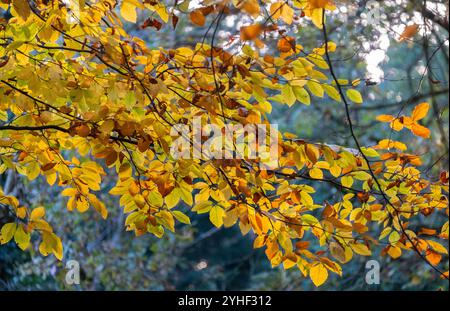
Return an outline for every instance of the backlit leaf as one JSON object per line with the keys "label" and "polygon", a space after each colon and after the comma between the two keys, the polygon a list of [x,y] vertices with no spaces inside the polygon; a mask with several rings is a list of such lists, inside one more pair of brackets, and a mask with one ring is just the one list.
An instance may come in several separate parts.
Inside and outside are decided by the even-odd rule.
{"label": "backlit leaf", "polygon": [[354,89],[348,89],[346,92],[347,97],[353,102],[357,104],[361,104],[363,103],[363,99],[362,96],[359,91],[358,91]]}
{"label": "backlit leaf", "polygon": [[311,279],[316,287],[318,287],[324,284],[328,277],[328,272],[324,265],[319,263],[311,267],[310,270],[309,274]]}

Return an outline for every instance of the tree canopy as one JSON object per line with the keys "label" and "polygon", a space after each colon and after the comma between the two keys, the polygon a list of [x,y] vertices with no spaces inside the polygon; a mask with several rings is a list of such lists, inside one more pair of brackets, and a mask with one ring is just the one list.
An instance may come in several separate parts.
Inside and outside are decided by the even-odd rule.
{"label": "tree canopy", "polygon": [[[423,123],[431,104],[423,102],[411,107],[399,107],[397,114],[381,114],[373,120],[387,129],[388,136],[374,144],[364,146],[355,131],[352,111],[365,105],[361,89],[371,82],[339,76],[333,56],[339,47],[331,39],[326,17],[336,10],[337,4],[330,0],[259,1],[255,0],[207,0],[197,3],[188,0],[171,3],[155,0],[99,0],[93,1],[1,0],[0,7],[10,15],[0,21],[0,175],[13,170],[31,181],[40,178],[66,198],[68,212],[97,213],[106,220],[110,211],[119,206],[107,206],[98,196],[107,178],[113,178],[114,185],[108,194],[118,197],[125,216],[124,228],[137,236],[149,234],[162,238],[181,224],[190,225],[191,214],[208,214],[213,227],[238,226],[243,235],[254,233],[254,248],[262,248],[272,267],[282,265],[284,269],[298,269],[318,287],[325,283],[330,272],[341,276],[346,263],[356,256],[371,256],[373,249],[381,248],[383,254],[395,259],[410,251],[443,278],[449,280],[445,259],[448,254],[448,170],[433,174],[422,166],[422,156],[402,142],[401,135],[412,134],[418,140],[428,140],[433,133]],[[324,142],[312,141],[281,130],[276,133],[278,140],[276,166],[264,167],[261,158],[226,159],[204,158],[175,158],[170,150],[176,140],[171,131],[176,124],[192,125],[193,118],[222,127],[226,125],[270,124],[273,105],[312,105],[316,99],[338,103],[345,115],[344,123],[352,145],[340,146],[330,137]],[[23,250],[37,248],[43,256],[52,255],[62,261],[65,241],[59,238],[58,218],[47,219],[45,206],[31,206],[11,193],[14,185],[5,184],[0,191],[0,207],[7,211],[7,222],[2,223],[0,244],[15,243]],[[164,45],[155,47],[133,33],[131,26],[155,33],[163,29],[174,32],[181,21],[204,29],[205,35],[196,44],[167,49]],[[217,39],[225,17],[237,12],[247,20],[226,42]],[[333,201],[317,199],[316,188],[323,185],[340,193]],[[302,45],[302,31],[316,31],[321,38],[314,46]],[[409,41],[419,32],[416,24],[406,27],[398,37],[400,41]],[[440,222],[430,229],[423,220],[433,214]],[[146,17],[141,24],[138,13]],[[300,122],[309,123],[307,116]],[[297,27],[306,21],[307,27]]]}

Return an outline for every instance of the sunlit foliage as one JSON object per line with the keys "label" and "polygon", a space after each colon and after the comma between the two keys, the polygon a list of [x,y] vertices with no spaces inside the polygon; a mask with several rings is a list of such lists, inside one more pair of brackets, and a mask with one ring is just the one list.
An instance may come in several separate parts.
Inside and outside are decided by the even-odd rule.
{"label": "sunlit foliage", "polygon": [[[332,0],[271,1],[241,0],[205,1],[191,9],[188,1],[177,1],[169,7],[157,0],[112,0],[80,1],[79,11],[72,2],[13,0],[1,0],[0,9],[10,11],[12,17],[0,23],[0,174],[12,169],[31,180],[42,177],[51,186],[60,187],[69,212],[96,212],[107,219],[109,208],[98,197],[106,171],[115,172],[116,184],[108,193],[119,198],[126,217],[125,228],[137,235],[150,234],[160,237],[174,230],[177,222],[190,225],[189,214],[206,212],[215,227],[239,226],[243,236],[252,230],[255,235],[254,248],[263,248],[272,266],[283,265],[284,269],[297,268],[318,287],[325,282],[329,273],[342,274],[342,266],[356,256],[370,256],[374,247],[382,248],[384,254],[396,259],[406,252],[414,252],[445,278],[449,275],[438,267],[447,253],[448,223],[448,171],[435,178],[421,175],[421,158],[403,143],[387,137],[374,146],[361,146],[353,131],[349,112],[355,105],[365,105],[358,88],[360,80],[348,81],[336,76],[330,57],[337,47],[327,38],[326,14],[336,8]],[[340,103],[347,113],[349,130],[354,140],[354,146],[340,146],[303,140],[289,133],[279,133],[278,160],[276,169],[261,169],[258,159],[210,160],[174,159],[169,152],[174,139],[169,133],[174,124],[189,124],[195,115],[205,122],[219,125],[268,123],[273,101],[286,105],[310,105],[314,98],[326,98]],[[0,190],[0,204],[8,208],[16,218],[1,227],[1,244],[13,241],[24,251],[35,243],[42,255],[52,254],[61,260],[63,256],[63,242],[57,235],[58,221],[48,224],[44,206],[28,206]],[[185,19],[197,27],[210,27],[211,40],[205,40],[192,47],[184,46],[175,49],[149,48],[144,41],[127,33],[125,25],[138,22],[138,11],[150,16],[140,27],[156,32],[162,27],[176,28],[179,19]],[[396,132],[406,128],[419,138],[430,138],[430,131],[419,122],[428,113],[428,103],[423,103],[399,116],[381,115],[377,120],[388,123]],[[239,49],[216,46],[215,35],[222,19],[233,10],[239,10],[255,21],[241,27],[234,40],[239,41]],[[314,48],[301,46],[301,33],[295,38],[284,34],[279,26],[295,24],[298,19],[308,19],[310,26],[324,37]],[[314,185],[323,184],[339,189],[342,194],[335,202],[316,201]],[[408,225],[414,220],[418,223],[431,214],[441,214],[439,229]],[[417,30],[410,28],[399,39],[404,40],[414,36]],[[277,54],[263,52],[267,44],[275,44]]]}

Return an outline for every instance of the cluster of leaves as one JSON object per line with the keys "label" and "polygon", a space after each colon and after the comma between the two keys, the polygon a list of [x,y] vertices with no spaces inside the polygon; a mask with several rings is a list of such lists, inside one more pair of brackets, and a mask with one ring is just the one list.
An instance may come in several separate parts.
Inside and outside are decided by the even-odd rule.
{"label": "cluster of leaves", "polygon": [[[203,122],[220,125],[268,123],[273,101],[289,106],[299,103],[309,105],[314,97],[330,99],[341,103],[348,110],[352,102],[358,106],[364,103],[358,88],[359,81],[349,81],[335,77],[329,55],[336,50],[336,45],[327,39],[325,14],[336,8],[331,0],[257,1],[206,1],[203,6],[189,11],[189,0],[170,7],[157,0],[101,0],[83,3],[76,14],[66,5],[53,1],[1,0],[0,9],[11,11],[12,17],[1,21],[0,74],[0,171],[13,170],[31,180],[43,176],[50,186],[64,187],[60,195],[69,197],[66,209],[83,213],[93,208],[105,219],[109,212],[96,193],[101,189],[105,168],[116,173],[117,181],[109,194],[120,196],[120,203],[127,215],[125,227],[137,235],[149,233],[161,238],[167,231],[174,231],[176,222],[190,224],[186,205],[195,213],[208,213],[212,224],[217,227],[238,225],[243,235],[253,230],[255,234],[254,248],[263,248],[272,266],[296,267],[318,287],[325,282],[330,272],[342,275],[342,265],[351,260],[353,255],[370,256],[373,248],[381,245],[384,253],[395,259],[407,251],[413,251],[445,277],[438,267],[447,250],[438,240],[448,238],[448,172],[443,172],[437,180],[421,176],[419,156],[404,152],[408,146],[388,138],[371,147],[360,147],[356,137],[357,150],[301,140],[289,133],[280,133],[277,169],[261,169],[258,159],[173,159],[169,149],[175,138],[169,134],[175,124],[191,124],[193,116],[200,117]],[[16,215],[16,221],[5,224],[1,231],[2,245],[13,239],[23,249],[29,248],[32,231],[38,231],[43,238],[38,250],[44,255],[52,253],[61,260],[63,252],[62,243],[44,219],[45,208],[31,209],[20,205],[17,199],[0,192],[0,203]],[[142,26],[157,31],[170,20],[173,28],[184,15],[196,26],[203,27],[211,19],[210,28],[214,30],[210,44],[201,41],[194,47],[150,49],[143,40],[126,33],[123,23],[136,23],[140,11],[152,15]],[[228,50],[214,44],[221,20],[233,10],[238,10],[254,22],[240,28],[239,50]],[[309,52],[280,27],[293,25],[301,18],[308,18],[324,35],[324,43]],[[426,115],[427,105],[422,103],[414,111],[412,117],[379,116],[380,121],[388,121],[395,130],[405,127],[420,137],[430,137],[428,130],[417,122]],[[341,190],[342,196],[334,202],[316,202],[314,184],[323,183]],[[409,227],[410,220],[428,216],[433,213],[443,214],[439,229]],[[276,42],[278,54],[264,54],[264,45]],[[316,239],[321,250],[315,251],[306,236]],[[381,235],[376,234],[375,227],[381,227]]]}
{"label": "cluster of leaves", "polygon": [[5,195],[0,188],[0,199],[1,204],[10,207],[13,211],[17,218],[15,222],[7,223],[2,226],[0,233],[0,243],[5,244],[14,239],[19,248],[23,250],[27,249],[30,245],[31,236],[32,232],[37,232],[42,236],[42,241],[39,245],[39,250],[43,255],[54,254],[55,257],[61,260],[63,256],[63,247],[61,239],[53,232],[53,228],[49,224],[44,218],[45,214],[45,209],[41,206],[35,208],[30,212],[28,208],[24,206],[20,206],[19,201],[13,196]]}

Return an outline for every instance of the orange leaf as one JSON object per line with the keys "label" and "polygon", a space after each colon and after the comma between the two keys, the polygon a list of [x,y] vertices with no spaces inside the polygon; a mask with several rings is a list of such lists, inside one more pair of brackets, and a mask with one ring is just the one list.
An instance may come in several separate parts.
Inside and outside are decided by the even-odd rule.
{"label": "orange leaf", "polygon": [[256,17],[259,15],[260,11],[260,7],[258,2],[256,1],[258,0],[245,0],[240,8],[240,9],[244,11],[250,15],[254,17]]}
{"label": "orange leaf", "polygon": [[255,25],[244,26],[240,28],[240,36],[241,40],[245,41],[248,40],[253,40],[257,38],[260,34],[262,31],[262,26],[259,24],[253,24]]}
{"label": "orange leaf", "polygon": [[423,119],[427,114],[429,109],[429,104],[427,103],[422,103],[418,105],[414,108],[411,118],[412,117],[413,120],[416,121]]}
{"label": "orange leaf", "polygon": [[51,170],[55,165],[56,167],[57,163],[49,162],[51,163],[48,163],[44,165],[41,167],[42,171],[46,171]]}
{"label": "orange leaf", "polygon": [[312,9],[323,8],[324,8],[329,4],[331,4],[331,1],[329,0],[308,0],[309,4]]}
{"label": "orange leaf", "polygon": [[42,207],[38,207],[32,210],[30,217],[30,220],[36,220],[41,218],[45,216],[45,209]]}
{"label": "orange leaf", "polygon": [[419,25],[415,24],[414,24],[406,27],[403,32],[400,36],[399,41],[401,42],[405,40],[409,39],[416,35],[419,29]]}
{"label": "orange leaf", "polygon": [[76,134],[82,137],[86,137],[90,135],[90,129],[87,125],[83,124],[81,124],[81,125],[75,128]]}
{"label": "orange leaf", "polygon": [[378,115],[376,119],[381,122],[392,122],[395,118],[394,116],[390,115]]}
{"label": "orange leaf", "polygon": [[395,119],[391,122],[390,127],[397,131],[398,131],[402,130],[404,126],[401,120],[399,119]]}
{"label": "orange leaf", "polygon": [[284,3],[280,1],[278,2],[272,3],[270,7],[270,14],[271,18],[275,20],[279,18],[281,16],[282,8],[284,5]]}
{"label": "orange leaf", "polygon": [[439,264],[442,258],[442,256],[438,253],[432,250],[427,250],[426,253],[426,258],[431,264],[435,265],[435,266]]}
{"label": "orange leaf", "polygon": [[401,123],[405,125],[406,127],[411,126],[416,122],[410,117],[406,116],[403,116],[401,117],[400,118]]}
{"label": "orange leaf", "polygon": [[437,231],[433,229],[423,228],[421,228],[419,232],[419,234],[426,235],[436,235]]}
{"label": "orange leaf", "polygon": [[295,48],[295,39],[291,37],[283,37],[278,41],[277,46],[278,50],[285,53],[290,51],[290,50]]}
{"label": "orange leaf", "polygon": [[400,257],[402,253],[401,249],[399,247],[395,246],[389,246],[387,250],[387,252],[391,258],[396,259]]}
{"label": "orange leaf", "polygon": [[190,18],[193,23],[199,26],[204,26],[205,22],[205,17],[202,12],[201,10],[195,10],[190,13]]}
{"label": "orange leaf", "polygon": [[414,135],[419,136],[425,138],[429,138],[431,134],[430,130],[427,128],[423,126],[416,123],[411,126],[411,129],[414,134]]}

